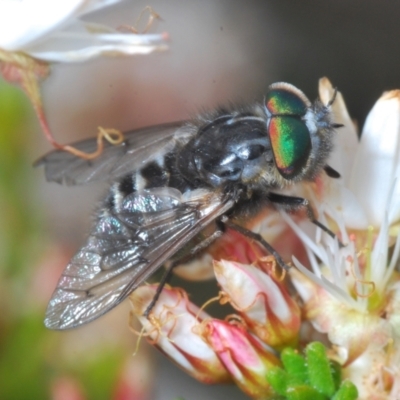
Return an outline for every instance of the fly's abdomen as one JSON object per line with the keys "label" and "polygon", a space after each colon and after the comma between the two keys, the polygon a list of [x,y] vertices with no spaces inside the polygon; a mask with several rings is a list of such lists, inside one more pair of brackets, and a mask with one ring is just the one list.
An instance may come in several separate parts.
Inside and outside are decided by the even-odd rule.
{"label": "fly's abdomen", "polygon": [[125,175],[122,179],[111,186],[109,194],[106,199],[106,207],[118,210],[120,205],[124,198],[135,192],[141,191],[145,189],[149,189],[165,187],[169,187],[177,189],[182,193],[194,188],[192,184],[180,173],[176,166],[176,151],[174,150],[156,158],[136,171]]}

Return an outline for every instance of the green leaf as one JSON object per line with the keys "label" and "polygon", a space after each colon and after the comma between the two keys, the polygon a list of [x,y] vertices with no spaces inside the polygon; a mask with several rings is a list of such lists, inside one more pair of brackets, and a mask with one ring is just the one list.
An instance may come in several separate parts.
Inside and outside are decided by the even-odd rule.
{"label": "green leaf", "polygon": [[298,385],[308,383],[308,372],[306,364],[305,358],[295,350],[291,348],[287,348],[282,351],[281,355],[281,359],[284,366],[286,370],[290,377],[290,385]]}
{"label": "green leaf", "polygon": [[337,363],[328,359],[324,345],[318,342],[313,342],[308,345],[305,350],[305,357],[292,348],[287,348],[282,351],[281,356],[282,363],[284,368],[275,367],[270,369],[266,376],[267,381],[275,392],[277,397],[273,398],[282,398],[290,400],[353,400],[357,399],[357,389],[355,385],[348,381],[341,382],[341,366]]}
{"label": "green leaf", "polygon": [[286,396],[288,400],[327,400],[327,397],[311,387],[306,385],[302,385],[304,386],[300,386],[288,387],[287,390]]}
{"label": "green leaf", "polygon": [[351,382],[347,380],[343,381],[339,389],[335,395],[333,396],[332,400],[356,400],[358,397],[358,391],[355,385]]}
{"label": "green leaf", "polygon": [[282,369],[278,367],[272,367],[267,373],[266,379],[276,393],[281,395],[285,395],[287,390],[288,380],[288,376],[287,372]]}
{"label": "green leaf", "polygon": [[331,372],[334,383],[336,389],[339,388],[340,385],[342,381],[341,367],[340,364],[335,361],[330,360]]}
{"label": "green leaf", "polygon": [[331,397],[335,392],[335,383],[332,374],[330,362],[326,354],[325,346],[318,342],[312,342],[306,348],[306,356],[308,373],[310,385],[318,391],[326,396]]}

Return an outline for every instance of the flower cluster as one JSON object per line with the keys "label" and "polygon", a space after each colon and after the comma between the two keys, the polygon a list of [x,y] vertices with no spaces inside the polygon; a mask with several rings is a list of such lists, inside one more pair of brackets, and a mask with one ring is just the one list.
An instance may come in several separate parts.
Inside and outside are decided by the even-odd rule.
{"label": "flower cluster", "polygon": [[[331,354],[343,367],[343,374],[358,386],[360,398],[389,399],[400,399],[400,327],[399,323],[400,297],[400,286],[398,268],[400,245],[400,238],[398,234],[400,213],[399,181],[400,157],[400,91],[395,90],[383,94],[369,114],[359,141],[355,130],[350,121],[341,96],[333,107],[338,121],[346,124],[346,129],[338,135],[342,139],[334,155],[342,177],[337,180],[325,180],[323,194],[314,202],[322,221],[332,228],[342,242],[343,246],[327,235],[317,231],[312,235],[306,233],[305,226],[296,224],[289,216],[282,215],[304,243],[309,256],[311,271],[294,258],[295,269],[291,271],[292,281],[303,301],[303,311],[305,319],[311,322],[315,330],[326,334],[331,346]],[[321,96],[323,100],[329,99],[332,90],[327,81],[322,81]]]}
{"label": "flower cluster", "polygon": [[[137,289],[131,296],[134,312],[154,344],[194,377],[206,383],[233,381],[252,398],[272,398],[278,395],[288,398],[315,398],[356,399],[400,399],[400,282],[398,268],[400,249],[399,229],[400,207],[400,90],[383,94],[369,115],[360,139],[346,109],[342,96],[338,93],[332,111],[336,122],[345,125],[336,135],[336,147],[328,164],[340,173],[338,180],[321,175],[316,182],[304,184],[300,189],[307,194],[320,221],[336,234],[335,239],[316,227],[305,218],[280,212],[280,221],[271,232],[267,224],[259,223],[258,228],[277,248],[285,246],[291,249],[294,267],[290,269],[288,276],[280,275],[273,258],[260,256],[250,242],[236,237],[231,253],[225,247],[224,254],[233,253],[235,261],[214,261],[214,273],[221,290],[220,303],[229,303],[237,312],[223,320],[213,318],[192,304],[182,290],[165,288],[148,319],[142,316],[156,291],[156,286],[147,286]],[[327,348],[327,361],[307,362],[297,353],[306,349],[306,360],[313,352],[310,342],[321,341]],[[335,91],[326,78],[320,81],[320,98],[326,105]],[[313,384],[315,376],[324,378],[331,386]],[[323,364],[333,375],[322,374]],[[321,367],[313,376],[312,365]],[[271,215],[279,215],[276,211],[263,220],[271,222]],[[293,378],[288,371],[297,371]],[[329,389],[316,392],[322,386]],[[275,382],[285,382],[281,387]]]}
{"label": "flower cluster", "polygon": [[[122,0],[71,0],[59,2],[48,0],[29,1],[0,1],[0,73],[7,81],[18,84],[22,87],[32,104],[46,138],[55,148],[62,149],[82,158],[89,159],[96,158],[103,150],[103,138],[113,144],[120,144],[124,139],[122,133],[114,129],[98,128],[98,146],[97,151],[88,154],[73,147],[60,144],[55,140],[48,125],[41,99],[38,83],[40,79],[47,77],[50,72],[50,63],[61,63],[84,62],[96,57],[107,56],[122,56],[140,54],[148,54],[154,51],[166,50],[166,34],[139,34],[133,26],[126,32],[100,24],[86,22],[82,18],[102,8],[108,7],[117,3]],[[150,14],[149,23],[158,16],[150,7]]]}

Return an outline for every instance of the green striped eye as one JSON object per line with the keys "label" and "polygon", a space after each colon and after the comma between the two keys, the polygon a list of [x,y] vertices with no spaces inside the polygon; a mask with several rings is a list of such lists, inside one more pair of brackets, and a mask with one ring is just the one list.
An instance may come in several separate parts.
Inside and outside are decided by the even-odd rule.
{"label": "green striped eye", "polygon": [[265,101],[266,110],[269,118],[268,133],[276,166],[280,174],[286,179],[294,179],[302,170],[306,166],[312,147],[310,132],[306,124],[302,118],[307,112],[311,104],[302,92],[290,84],[284,83],[278,83],[271,86]]}
{"label": "green striped eye", "polygon": [[285,86],[281,87],[274,88],[270,90],[266,97],[265,104],[269,112],[273,115],[279,114],[296,115],[302,116],[307,112],[308,104],[304,100],[304,98],[300,97],[298,93],[294,92],[285,87],[290,84],[285,84]]}
{"label": "green striped eye", "polygon": [[306,125],[299,119],[287,116],[281,117],[273,117],[270,122],[268,131],[274,156],[275,163],[278,170],[283,177],[287,179],[293,179],[302,169],[306,165],[311,149],[311,140],[309,132]]}

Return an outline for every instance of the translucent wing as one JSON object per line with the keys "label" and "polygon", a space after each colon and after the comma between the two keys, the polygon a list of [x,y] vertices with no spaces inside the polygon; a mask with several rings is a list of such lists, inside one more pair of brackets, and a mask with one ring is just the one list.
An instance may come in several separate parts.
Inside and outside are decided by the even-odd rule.
{"label": "translucent wing", "polygon": [[178,190],[170,188],[157,188],[139,191],[127,196],[123,201],[119,211],[113,214],[105,210],[98,220],[85,245],[72,259],[64,271],[47,309],[45,324],[50,329],[63,329],[72,328],[88,322],[102,315],[121,302],[139,285],[205,227],[232,207],[234,203],[232,199],[223,200],[222,194],[199,189],[183,195]]}
{"label": "translucent wing", "polygon": [[[191,135],[191,131],[183,121],[135,130],[124,134],[125,140],[121,145],[112,145],[105,141],[103,153],[93,160],[85,160],[65,151],[57,150],[46,155],[37,161],[34,165],[44,165],[46,178],[48,181],[52,181],[67,185],[74,185],[85,184],[94,181],[116,179],[139,168],[148,161],[168,152],[173,149],[177,141],[188,141]],[[97,146],[96,139],[92,138],[72,145],[78,149],[89,153],[95,151]]]}

